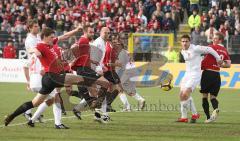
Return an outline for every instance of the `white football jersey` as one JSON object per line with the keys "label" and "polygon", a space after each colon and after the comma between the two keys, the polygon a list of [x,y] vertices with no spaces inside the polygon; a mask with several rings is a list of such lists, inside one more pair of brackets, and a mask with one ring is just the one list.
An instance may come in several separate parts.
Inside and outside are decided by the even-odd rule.
{"label": "white football jersey", "polygon": [[190,44],[190,47],[186,50],[182,50],[181,53],[182,54],[185,61],[186,67],[186,74],[192,76],[200,76],[201,74],[201,63],[203,59],[203,54],[207,54],[209,53],[213,55],[216,59],[216,60],[220,60],[220,56],[218,55],[216,51],[215,51],[210,47],[196,45]]}
{"label": "white football jersey", "polygon": [[[28,62],[29,72],[30,78],[32,74],[39,74],[42,69],[42,66],[39,60],[34,53],[30,54],[29,52],[28,55]],[[28,52],[28,49],[33,48],[34,48],[38,45],[36,44],[39,43],[41,41],[40,36],[36,35],[38,36],[35,36],[30,33],[27,36],[27,37],[25,41],[25,47]]]}

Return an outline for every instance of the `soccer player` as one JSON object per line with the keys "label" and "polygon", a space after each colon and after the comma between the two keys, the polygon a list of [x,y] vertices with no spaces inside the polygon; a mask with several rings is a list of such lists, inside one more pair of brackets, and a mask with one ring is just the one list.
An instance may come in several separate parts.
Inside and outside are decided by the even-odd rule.
{"label": "soccer player", "polygon": [[[73,53],[76,58],[72,66],[72,69],[76,71],[78,75],[87,77],[92,78],[87,81],[89,81],[89,85],[83,86],[78,86],[79,93],[81,93],[82,94],[84,99],[76,106],[74,107],[73,112],[75,116],[79,119],[81,119],[80,111],[82,111],[88,104],[91,108],[95,107],[94,103],[96,100],[97,95],[102,95],[99,93],[97,93],[96,89],[96,85],[94,84],[95,80],[102,80],[107,81],[106,79],[102,77],[102,76],[92,69],[91,68],[91,63],[95,64],[99,63],[95,61],[90,59],[90,50],[91,48],[89,42],[91,41],[94,34],[94,31],[92,27],[84,24],[83,29],[83,33],[84,33],[80,38],[78,44],[72,47]],[[102,87],[100,91],[105,93],[107,91],[106,89]]]}
{"label": "soccer player", "polygon": [[[35,20],[29,20],[28,22],[28,26],[29,32],[25,41],[25,47],[28,54],[28,60],[23,68],[24,69],[24,73],[27,81],[27,88],[36,93],[40,90],[42,86],[41,81],[44,71],[41,64],[39,60],[34,53],[30,53],[30,51],[31,49],[36,47],[37,43],[39,43],[41,40],[40,36],[38,35],[39,31],[39,26],[37,21]],[[31,110],[30,108],[29,110],[24,113],[24,115],[28,120],[32,117]]]}
{"label": "soccer player", "polygon": [[196,108],[193,99],[190,95],[198,84],[199,84],[201,77],[201,68],[202,54],[209,54],[209,53],[214,56],[218,63],[219,64],[223,63],[222,62],[221,57],[218,55],[216,51],[209,47],[201,46],[190,44],[190,37],[187,35],[183,35],[181,38],[181,44],[182,48],[181,53],[182,54],[185,61],[186,67],[186,72],[181,82],[180,91],[180,96],[181,114],[181,118],[178,119],[177,122],[188,122],[187,113],[187,109],[190,105],[191,112],[192,110],[192,115],[191,122],[194,123],[201,116],[197,113]]}
{"label": "soccer player", "polygon": [[[228,53],[226,48],[221,44],[224,40],[224,36],[220,33],[219,32],[214,34],[213,39],[213,44],[209,46],[216,51],[221,57],[223,61],[223,63],[219,66],[213,56],[209,54],[207,54],[204,58],[202,62],[202,74],[201,83],[201,88],[200,92],[202,93],[202,106],[204,110],[205,114],[207,118],[205,122],[205,123],[209,123],[215,121],[219,112],[218,105],[219,103],[217,99],[221,84],[221,80],[219,70],[220,72],[220,67],[226,68],[230,68],[231,64],[231,61]],[[208,98],[209,94],[210,95],[210,99],[213,109],[214,109],[212,114],[210,117]]]}
{"label": "soccer player", "polygon": [[117,62],[121,64],[121,67],[118,67],[117,70],[117,74],[119,75],[123,89],[123,91],[126,93],[121,93],[120,95],[120,99],[122,102],[124,106],[123,109],[123,111],[130,111],[131,109],[131,107],[126,96],[126,94],[127,94],[137,100],[139,104],[137,105],[139,105],[138,109],[141,110],[143,110],[145,106],[145,100],[142,96],[137,93],[136,88],[135,82],[134,82],[130,79],[135,76],[136,76],[136,69],[134,64],[131,60],[131,58],[128,51],[124,49],[124,45],[121,43],[116,44],[119,46],[120,51],[118,55],[118,59]]}
{"label": "soccer player", "polygon": [[[41,104],[54,89],[58,87],[62,87],[65,85],[69,86],[70,85],[78,85],[85,84],[85,78],[83,77],[72,74],[64,73],[64,69],[62,61],[59,59],[56,53],[53,48],[54,33],[52,29],[48,28],[44,28],[41,34],[42,42],[38,43],[36,48],[33,49],[34,52],[39,59],[44,68],[45,72],[45,73],[42,78],[42,87],[38,94],[34,97],[32,101],[30,101],[26,102],[19,107],[12,113],[6,117],[4,121],[6,126],[16,117],[21,114],[28,110]],[[106,90],[109,86],[109,83],[104,81],[98,81],[98,84],[106,88]]]}
{"label": "soccer player", "polygon": [[[92,65],[92,68],[95,69],[98,74],[103,75],[109,82],[109,80],[112,79],[103,72],[107,72],[106,62],[110,59],[108,55],[111,55],[109,48],[112,48],[109,46],[111,46],[108,41],[109,41],[110,31],[108,27],[103,27],[100,32],[100,36],[93,42],[93,46],[91,50],[91,57],[94,61],[98,62],[98,65]],[[110,118],[107,112],[107,98],[106,96],[107,92],[100,94],[97,100],[97,108],[99,109],[96,109],[95,116],[96,121],[101,121],[99,122],[107,123],[110,119]],[[117,91],[119,87],[115,87],[116,89]],[[114,83],[110,81],[111,83],[116,84],[114,81]],[[101,115],[100,113],[102,113],[102,117]],[[101,108],[101,109],[98,108],[102,107]],[[105,66],[104,64],[105,61]],[[113,88],[113,90],[112,93],[114,90]],[[109,92],[108,94],[110,94]]]}
{"label": "soccer player", "polygon": [[[53,103],[53,110],[55,122],[55,128],[58,129],[68,129],[70,128],[61,123],[61,119],[62,115],[61,115],[63,107],[62,107],[61,103],[60,88],[58,88],[50,94],[47,100],[39,106],[37,110],[34,114],[30,121],[28,123],[29,126],[34,127],[34,123],[36,119],[37,118],[41,115],[40,114],[44,112],[46,108],[52,105]],[[58,37],[53,40],[53,49],[56,54],[57,54],[58,58],[62,61],[65,73],[70,73],[70,67],[68,63],[68,62],[65,61],[63,57],[62,50],[58,45],[58,42],[67,39],[72,36],[78,32],[82,29],[82,26],[79,26],[79,27]],[[71,86],[65,86],[66,90],[67,91],[69,95],[71,95],[70,90],[71,92]]]}

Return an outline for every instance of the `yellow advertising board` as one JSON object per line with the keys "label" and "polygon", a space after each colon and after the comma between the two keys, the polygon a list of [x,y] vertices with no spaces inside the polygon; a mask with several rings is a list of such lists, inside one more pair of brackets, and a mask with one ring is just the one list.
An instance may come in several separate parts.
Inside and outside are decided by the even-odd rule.
{"label": "yellow advertising board", "polygon": [[[182,79],[185,73],[185,64],[183,63],[171,63],[163,64],[165,65],[155,62],[150,62],[152,63],[146,62],[135,62],[137,69],[138,74],[137,75],[137,79],[134,79],[136,82],[137,87],[150,87],[159,86],[160,82],[169,74],[172,74],[173,78],[172,84],[173,82],[174,86],[179,86]],[[229,68],[222,68],[220,72],[221,76],[221,84],[222,88],[232,88],[236,89],[240,88],[240,64],[234,64]]]}

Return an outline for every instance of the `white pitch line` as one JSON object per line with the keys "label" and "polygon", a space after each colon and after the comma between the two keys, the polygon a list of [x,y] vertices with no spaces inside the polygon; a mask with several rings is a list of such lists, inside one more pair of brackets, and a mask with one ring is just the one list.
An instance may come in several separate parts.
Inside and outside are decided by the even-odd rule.
{"label": "white pitch line", "polygon": [[[11,127],[23,125],[27,124],[27,122],[23,122],[21,123],[11,124],[6,127]],[[69,116],[65,117],[62,117],[62,119],[65,119],[76,118],[76,116]],[[132,112],[156,112],[157,111],[153,111],[144,111],[132,110]],[[50,121],[54,121],[54,118],[49,118],[51,119],[44,119],[45,122]],[[114,112],[110,112],[109,114],[117,113],[121,113],[123,111],[118,111]],[[89,114],[85,115],[80,116],[82,117],[87,117],[92,115],[94,114]],[[0,125],[0,128],[4,128],[7,126],[3,125]],[[236,113],[240,113],[240,111],[231,111],[232,112]],[[161,110],[163,111],[158,111],[157,112],[165,112],[168,110]],[[228,111],[226,111],[224,110],[219,112],[225,112],[223,113],[230,112]],[[127,112],[127,113],[131,113],[131,112]]]}
{"label": "white pitch line", "polygon": [[[27,122],[23,122],[21,123],[11,124],[7,126],[8,127],[11,127],[23,125],[27,124]],[[65,119],[76,118],[76,116],[69,116],[65,117],[62,117],[62,119]],[[54,121],[54,118],[49,118],[51,119],[44,119],[44,122],[50,121]],[[80,116],[82,117],[85,117],[93,115],[94,114],[89,114],[85,115]],[[2,128],[6,127],[5,125],[0,125],[0,128]]]}

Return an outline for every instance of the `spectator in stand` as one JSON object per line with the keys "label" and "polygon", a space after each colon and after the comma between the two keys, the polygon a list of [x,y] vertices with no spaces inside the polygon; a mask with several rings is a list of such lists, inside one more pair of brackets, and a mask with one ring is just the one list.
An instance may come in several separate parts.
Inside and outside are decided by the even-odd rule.
{"label": "spectator in stand", "polygon": [[164,15],[164,11],[163,13],[160,2],[157,2],[156,5],[156,9],[153,13],[152,15],[155,15],[157,20],[161,23],[163,19]]}
{"label": "spectator in stand", "polygon": [[180,23],[180,14],[178,9],[174,6],[173,6],[171,11],[173,22],[174,20],[176,31],[178,31]]}
{"label": "spectator in stand", "polygon": [[198,16],[198,11],[197,10],[193,10],[193,14],[189,17],[188,22],[188,23],[190,27],[192,32],[194,29],[196,28],[194,27],[199,27],[201,23],[201,19],[199,15]]}
{"label": "spectator in stand", "polygon": [[164,28],[162,28],[164,32],[168,32],[167,33],[171,32],[175,32],[175,24],[171,16],[171,13],[166,13],[165,16],[164,20],[163,18],[162,27]]}
{"label": "spectator in stand", "polygon": [[191,43],[195,45],[200,45],[200,40],[199,39],[201,35],[201,32],[199,27],[195,27],[195,29],[191,34]]}
{"label": "spectator in stand", "polygon": [[200,30],[205,32],[209,27],[209,26],[206,19],[205,19],[202,23],[200,27]]}
{"label": "spectator in stand", "polygon": [[199,0],[190,0],[190,10],[192,11],[197,10],[198,12],[199,8]]}
{"label": "spectator in stand", "polygon": [[16,53],[16,49],[13,45],[12,41],[9,41],[7,45],[7,47],[6,45],[3,49],[3,58],[10,59],[15,59],[17,57]]}
{"label": "spectator in stand", "polygon": [[165,6],[163,6],[163,12],[166,13],[171,12],[172,7],[171,2],[172,1],[168,0],[167,1]]}
{"label": "spectator in stand", "polygon": [[145,28],[147,25],[147,18],[144,14],[143,16],[143,11],[139,11],[138,15],[138,19],[139,18],[141,22],[144,26]]}
{"label": "spectator in stand", "polygon": [[205,32],[205,36],[207,37],[207,41],[209,44],[212,43],[213,35],[218,32],[216,28],[214,26],[213,20],[210,20],[210,26]]}
{"label": "spectator in stand", "polygon": [[226,10],[228,4],[229,6],[230,4],[231,10],[233,8],[233,4],[232,0],[223,0],[221,3],[221,8],[222,10]]}

